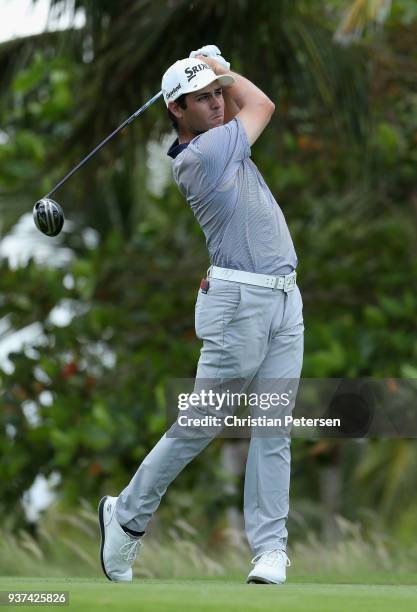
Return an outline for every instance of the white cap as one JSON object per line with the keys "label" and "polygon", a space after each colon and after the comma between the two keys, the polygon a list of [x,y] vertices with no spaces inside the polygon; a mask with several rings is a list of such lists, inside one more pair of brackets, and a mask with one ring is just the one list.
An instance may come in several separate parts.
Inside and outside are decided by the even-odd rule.
{"label": "white cap", "polygon": [[170,102],[175,100],[183,94],[192,92],[203,88],[217,80],[220,86],[231,86],[235,81],[233,77],[229,75],[216,75],[210,67],[200,59],[194,58],[186,58],[176,62],[163,74],[161,87],[166,105]]}

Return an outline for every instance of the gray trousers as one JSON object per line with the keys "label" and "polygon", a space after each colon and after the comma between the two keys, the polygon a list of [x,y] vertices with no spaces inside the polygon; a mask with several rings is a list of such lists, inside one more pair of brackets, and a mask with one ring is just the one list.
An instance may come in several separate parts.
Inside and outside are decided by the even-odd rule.
{"label": "gray trousers", "polygon": [[[196,378],[196,389],[199,380],[216,379],[244,379],[249,389],[257,385],[262,388],[262,380],[281,379],[299,379],[302,367],[304,330],[301,295],[298,287],[289,292],[211,278],[207,295],[199,290],[195,312],[196,336],[203,340]],[[286,525],[289,507],[290,466],[291,460],[289,436],[274,437],[252,435],[246,464],[244,498],[245,529],[249,544],[254,555],[276,548],[286,549],[288,535]],[[173,424],[144,459],[129,484],[119,495],[116,509],[118,522],[136,531],[145,531],[168,486],[191,460],[205,448],[214,437],[191,431],[189,436],[175,436],[177,423]]]}

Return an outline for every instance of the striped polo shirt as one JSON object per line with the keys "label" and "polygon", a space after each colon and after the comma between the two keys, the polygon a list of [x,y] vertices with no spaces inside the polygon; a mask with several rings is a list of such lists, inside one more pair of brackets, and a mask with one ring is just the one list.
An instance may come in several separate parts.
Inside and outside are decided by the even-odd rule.
{"label": "striped polo shirt", "polygon": [[251,152],[245,129],[238,116],[224,125],[210,129],[185,144],[174,143],[167,153],[173,158],[173,174],[180,191],[187,200],[205,236],[211,264],[222,267],[272,275],[289,274],[297,265],[298,261],[289,230],[282,211],[255,165],[250,158]]}

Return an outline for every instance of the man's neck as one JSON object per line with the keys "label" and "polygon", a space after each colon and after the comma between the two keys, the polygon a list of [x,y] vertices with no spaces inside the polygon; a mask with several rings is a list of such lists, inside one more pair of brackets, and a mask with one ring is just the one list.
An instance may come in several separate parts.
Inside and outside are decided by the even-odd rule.
{"label": "man's neck", "polygon": [[205,132],[198,131],[194,131],[196,132],[192,132],[180,133],[178,136],[178,140],[179,144],[188,144],[192,139],[201,134]]}

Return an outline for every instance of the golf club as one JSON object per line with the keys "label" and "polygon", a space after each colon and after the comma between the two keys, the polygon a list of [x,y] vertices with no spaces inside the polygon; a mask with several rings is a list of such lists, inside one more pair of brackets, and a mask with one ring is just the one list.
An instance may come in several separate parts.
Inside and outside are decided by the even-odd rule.
{"label": "golf club", "polygon": [[52,190],[36,203],[33,209],[33,216],[36,227],[44,234],[50,237],[58,235],[62,229],[64,224],[64,213],[62,207],[50,197],[74,174],[110,140],[120,131],[138,117],[151,105],[162,96],[162,91],[159,91],[140,108],[127,119],[100,143],[81,161],[65,176],[56,184]]}

